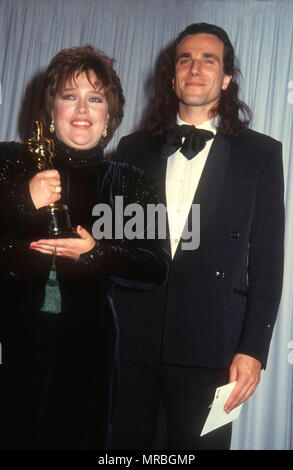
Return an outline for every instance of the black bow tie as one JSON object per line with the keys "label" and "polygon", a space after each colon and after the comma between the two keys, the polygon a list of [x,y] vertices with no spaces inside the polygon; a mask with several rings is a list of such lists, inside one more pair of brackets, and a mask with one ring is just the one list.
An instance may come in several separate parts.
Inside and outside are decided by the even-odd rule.
{"label": "black bow tie", "polygon": [[[214,138],[214,134],[210,131],[203,129],[199,129],[193,126],[189,125],[183,125],[173,124],[168,126],[167,127],[166,141],[162,151],[162,158],[167,158],[175,152],[181,147],[180,151],[186,158],[191,159],[203,149],[207,141]],[[182,145],[182,137],[185,137],[184,143]]]}

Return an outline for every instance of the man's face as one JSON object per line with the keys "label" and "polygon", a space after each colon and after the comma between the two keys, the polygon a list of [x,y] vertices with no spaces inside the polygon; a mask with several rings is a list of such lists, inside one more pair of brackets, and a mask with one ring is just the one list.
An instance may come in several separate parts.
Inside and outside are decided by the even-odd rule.
{"label": "man's face", "polygon": [[177,51],[175,69],[175,76],[173,79],[173,88],[179,100],[179,112],[189,107],[198,107],[202,111],[207,112],[208,119],[208,111],[218,102],[221,91],[226,89],[230,83],[231,77],[224,74],[223,63],[223,58],[224,46],[221,40],[217,36],[210,34],[200,33],[193,35],[188,35],[178,44]]}

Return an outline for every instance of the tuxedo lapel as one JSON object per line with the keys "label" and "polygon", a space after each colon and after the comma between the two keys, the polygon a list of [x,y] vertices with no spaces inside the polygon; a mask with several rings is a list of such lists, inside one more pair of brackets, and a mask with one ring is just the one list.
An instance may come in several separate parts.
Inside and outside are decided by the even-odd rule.
{"label": "tuxedo lapel", "polygon": [[[193,200],[193,204],[200,204],[200,232],[202,234],[210,218],[216,209],[224,183],[225,175],[231,151],[231,146],[229,138],[223,135],[217,134],[212,145]],[[167,163],[167,159],[161,158],[157,159],[155,164],[156,166],[155,171],[159,181],[161,194],[160,193],[161,202],[166,203],[166,190],[165,190]],[[181,253],[181,249],[182,238],[181,240],[179,249],[176,250],[175,256]],[[191,222],[191,209],[188,218]]]}
{"label": "tuxedo lapel", "polygon": [[230,157],[231,149],[231,145],[228,137],[218,134],[215,138],[210,150],[205,166],[200,179],[199,184],[194,197],[193,204],[200,204],[200,219],[201,232],[202,234],[210,218],[215,211],[217,206],[224,183],[224,180],[228,162]]}

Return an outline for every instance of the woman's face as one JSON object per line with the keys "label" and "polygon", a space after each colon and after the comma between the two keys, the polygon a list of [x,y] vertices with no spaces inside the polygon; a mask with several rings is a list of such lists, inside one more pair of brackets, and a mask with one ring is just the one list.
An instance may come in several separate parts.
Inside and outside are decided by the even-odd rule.
{"label": "woman's face", "polygon": [[103,89],[96,84],[97,80],[95,75],[91,72],[89,76],[94,86],[88,81],[85,71],[73,80],[68,81],[65,85],[64,89],[55,98],[52,114],[52,118],[54,121],[56,135],[59,140],[71,147],[79,149],[87,149],[96,146],[100,139],[109,119],[108,104],[104,94]]}

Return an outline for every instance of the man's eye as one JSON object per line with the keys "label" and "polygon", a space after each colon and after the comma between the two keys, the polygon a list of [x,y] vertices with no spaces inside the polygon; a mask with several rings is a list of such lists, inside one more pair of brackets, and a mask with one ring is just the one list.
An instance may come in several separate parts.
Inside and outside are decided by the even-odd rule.
{"label": "man's eye", "polygon": [[182,58],[181,60],[180,58],[179,64],[181,65],[185,65],[189,64],[191,59],[189,58]]}

